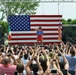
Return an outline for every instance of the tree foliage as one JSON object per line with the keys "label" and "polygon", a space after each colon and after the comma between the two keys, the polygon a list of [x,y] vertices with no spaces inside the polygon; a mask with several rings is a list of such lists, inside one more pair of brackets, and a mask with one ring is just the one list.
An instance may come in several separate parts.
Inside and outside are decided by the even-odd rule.
{"label": "tree foliage", "polygon": [[62,19],[62,24],[67,24],[67,21],[64,19]]}
{"label": "tree foliage", "polygon": [[66,19],[62,19],[62,24],[64,25],[68,24],[69,25],[76,24],[76,19],[73,19],[73,20],[69,18],[70,19],[64,20]]}
{"label": "tree foliage", "polygon": [[30,1],[32,2],[28,2],[31,0],[25,0],[23,2],[19,0],[15,1],[17,0],[12,0],[12,2],[8,1],[8,2],[5,0],[6,1],[1,0],[0,3],[0,12],[2,13],[1,17],[2,16],[0,20],[0,24],[2,27],[2,34],[3,34],[8,32],[7,28],[8,24],[7,22],[3,22],[4,19],[8,20],[7,19],[8,15],[31,15],[29,14],[33,15],[36,14],[36,10],[39,5],[39,2],[34,1],[36,0],[32,0]]}
{"label": "tree foliage", "polygon": [[0,23],[2,30],[1,28],[2,32],[1,34],[2,34],[3,37],[4,35],[4,34],[8,32],[7,27],[8,23],[6,22],[0,21]]}
{"label": "tree foliage", "polygon": [[1,19],[2,21],[5,17],[6,19],[8,15],[17,15],[15,14],[21,15],[25,15],[23,14],[27,15],[32,14],[36,14],[36,10],[39,5],[38,4],[40,3],[33,0],[31,0],[32,2],[29,2],[30,0],[28,0],[20,1],[20,0],[18,1],[14,2],[16,1],[9,2],[1,1],[0,4],[0,12],[2,12],[2,16]]}
{"label": "tree foliage", "polygon": [[71,20],[73,21],[70,23],[75,24],[76,24],[76,19],[73,19],[75,20]]}
{"label": "tree foliage", "polygon": [[68,24],[71,24],[72,20],[73,19],[68,18],[70,19],[67,20]]}

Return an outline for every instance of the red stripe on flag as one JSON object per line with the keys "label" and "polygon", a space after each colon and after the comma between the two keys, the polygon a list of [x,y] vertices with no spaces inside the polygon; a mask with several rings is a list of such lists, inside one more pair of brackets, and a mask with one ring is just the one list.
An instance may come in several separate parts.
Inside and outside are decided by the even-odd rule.
{"label": "red stripe on flag", "polygon": [[[62,24],[45,24],[43,26],[60,26],[58,25],[62,26]],[[43,25],[41,24],[33,24],[30,26],[41,26]]]}
{"label": "red stripe on flag", "polygon": [[[11,40],[36,40],[36,38],[14,38]],[[48,40],[46,39],[51,40],[55,40],[59,38],[43,38],[44,40]]]}
{"label": "red stripe on flag", "polygon": [[62,19],[62,15],[29,15],[32,17],[55,17],[56,18],[57,17],[61,17]]}
{"label": "red stripe on flag", "polygon": [[57,21],[61,22],[63,20],[31,20],[31,22],[59,22]]}
{"label": "red stripe on flag", "polygon": [[[50,27],[46,29],[46,26],[45,28],[41,30],[46,31],[51,31],[49,30],[54,31],[59,29]],[[34,31],[34,29],[31,29],[31,31]],[[47,25],[47,27],[48,27],[48,26]]]}
{"label": "red stripe on flag", "polygon": [[[12,36],[30,36],[28,35],[32,36],[37,34],[33,33],[31,34],[12,34]],[[60,33],[47,33],[49,34],[45,33],[43,34],[46,35],[58,35]]]}
{"label": "red stripe on flag", "polygon": [[[28,44],[32,45],[37,42],[24,42],[26,43],[20,42],[16,42],[12,43],[8,43],[12,45],[13,44],[17,44],[21,45],[19,44],[25,44],[23,45]],[[44,44],[51,44],[55,43],[55,42],[44,42]],[[56,42],[57,43],[60,44],[60,42]]]}

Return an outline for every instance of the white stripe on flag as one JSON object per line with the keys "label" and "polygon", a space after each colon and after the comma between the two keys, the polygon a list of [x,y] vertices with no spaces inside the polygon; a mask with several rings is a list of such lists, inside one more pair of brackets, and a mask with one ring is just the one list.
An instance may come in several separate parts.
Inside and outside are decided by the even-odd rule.
{"label": "white stripe on flag", "polygon": [[60,23],[61,24],[63,22],[31,22],[31,26],[33,24],[43,24],[41,25],[48,24],[59,24]]}
{"label": "white stripe on flag", "polygon": [[30,20],[62,20],[62,18],[60,17],[54,17],[56,18],[50,17],[31,17]]}
{"label": "white stripe on flag", "polygon": [[[10,33],[14,34],[12,33],[19,34],[28,33],[26,34],[30,33],[29,34],[35,33],[36,35],[36,31],[30,31],[32,32],[28,31],[13,31]],[[50,31],[52,30],[48,31],[43,31],[43,32],[48,34],[49,33],[58,33],[57,29],[56,31]]]}
{"label": "white stripe on flag", "polygon": [[[37,38],[37,36],[35,35],[31,36],[14,36],[11,38]],[[44,35],[43,34],[43,38],[58,38],[58,35],[54,35],[50,36],[52,35],[46,35],[48,36]]]}
{"label": "white stripe on flag", "polygon": [[[18,40],[14,41],[16,40],[11,40],[10,43],[13,42],[13,43],[16,42],[37,42],[37,40],[20,40],[16,41]],[[43,42],[61,42],[58,40],[43,40]]]}

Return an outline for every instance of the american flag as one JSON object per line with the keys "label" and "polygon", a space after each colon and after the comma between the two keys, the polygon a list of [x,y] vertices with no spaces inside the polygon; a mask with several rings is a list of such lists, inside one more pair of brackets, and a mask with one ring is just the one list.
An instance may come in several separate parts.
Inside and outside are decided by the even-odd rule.
{"label": "american flag", "polygon": [[51,43],[49,44],[56,43],[60,43],[61,41],[57,38],[59,37],[59,33],[58,30],[59,26],[62,26],[62,15],[10,15],[12,16],[8,16],[8,22],[10,26],[12,36],[12,40],[10,40],[9,44],[32,44],[37,43],[37,38],[36,31],[33,29],[39,28],[37,27],[41,26],[44,34],[43,35],[43,44],[47,44]]}

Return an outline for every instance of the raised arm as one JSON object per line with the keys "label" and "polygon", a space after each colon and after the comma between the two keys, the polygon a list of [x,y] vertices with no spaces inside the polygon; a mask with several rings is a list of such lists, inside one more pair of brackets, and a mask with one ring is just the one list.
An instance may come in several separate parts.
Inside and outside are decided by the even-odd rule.
{"label": "raised arm", "polygon": [[30,66],[33,60],[33,58],[28,62],[27,63],[25,67],[27,75],[31,75],[31,73]]}
{"label": "raised arm", "polygon": [[68,61],[65,56],[65,55],[62,54],[62,56],[64,60],[65,64],[64,68],[68,70],[69,69],[69,65]]}

